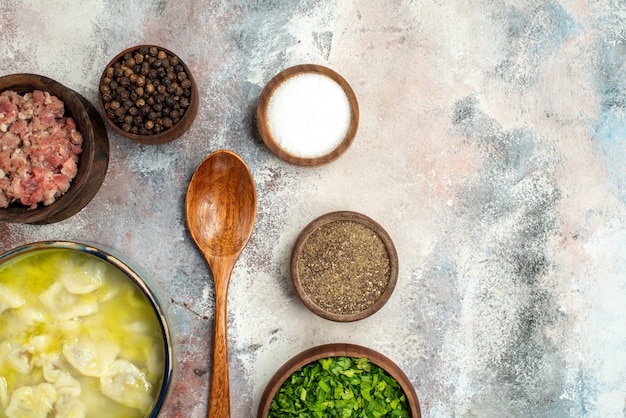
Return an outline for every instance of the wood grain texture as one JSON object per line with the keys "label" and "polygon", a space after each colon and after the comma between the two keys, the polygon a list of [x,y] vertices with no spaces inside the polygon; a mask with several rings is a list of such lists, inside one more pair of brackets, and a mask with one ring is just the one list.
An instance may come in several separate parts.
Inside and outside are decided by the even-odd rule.
{"label": "wood grain texture", "polygon": [[342,356],[361,358],[367,358],[372,363],[382,368],[390,374],[401,386],[407,398],[411,412],[412,418],[421,418],[421,414],[419,400],[409,379],[406,375],[391,359],[379,352],[363,346],[347,343],[331,343],[312,347],[302,352],[293,357],[281,366],[269,381],[261,397],[258,411],[257,418],[267,418],[272,400],[279,389],[285,380],[298,369],[314,361],[324,358]]}
{"label": "wood grain texture", "polygon": [[[277,156],[283,160],[295,165],[312,167],[326,164],[335,160],[345,153],[354,140],[358,129],[359,121],[359,107],[355,93],[347,81],[339,74],[331,69],[324,66],[312,64],[302,64],[285,69],[272,78],[262,91],[257,106],[256,116],[258,132],[265,145]],[[314,73],[324,75],[332,79],[341,86],[347,96],[350,106],[350,124],[344,140],[332,151],[323,156],[312,158],[304,158],[291,154],[279,145],[274,138],[269,128],[267,112],[269,102],[276,89],[286,80],[292,77],[304,73]]]}
{"label": "wood grain texture", "polygon": [[250,172],[244,161],[235,153],[225,150],[218,150],[209,155],[197,168],[188,187],[186,201],[186,215],[187,225],[191,235],[210,266],[214,278],[215,292],[215,309],[213,359],[208,412],[208,417],[221,418],[230,417],[230,399],[228,365],[227,310],[228,286],[233,268],[240,254],[251,236],[256,216],[256,206],[257,202],[255,186]]}
{"label": "wood grain texture", "polygon": [[91,104],[75,92],[52,79],[44,76],[33,74],[13,74],[0,78],[0,91],[11,89],[21,94],[38,90],[46,91],[56,96],[64,102],[66,116],[71,116],[75,121],[78,129],[83,135],[83,150],[79,157],[77,175],[73,180],[68,191],[49,206],[39,205],[36,209],[31,209],[19,204],[13,204],[5,209],[0,209],[0,221],[12,223],[49,224],[69,218],[81,210],[95,195],[99,189],[106,174],[109,157],[109,148],[108,137],[101,119]]}

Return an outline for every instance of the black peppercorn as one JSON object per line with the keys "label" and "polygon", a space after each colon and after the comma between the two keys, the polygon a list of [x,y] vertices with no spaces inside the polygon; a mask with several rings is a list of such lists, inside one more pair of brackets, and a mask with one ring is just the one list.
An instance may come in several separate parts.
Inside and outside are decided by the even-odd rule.
{"label": "black peppercorn", "polygon": [[141,75],[146,76],[149,74],[150,69],[150,65],[149,63],[144,61],[141,67]]}
{"label": "black peppercorn", "polygon": [[112,63],[105,71],[99,87],[99,92],[107,117],[122,130],[139,135],[150,135],[159,133],[173,127],[185,113],[190,104],[191,88],[191,81],[179,58],[157,47],[142,46],[136,50],[124,54],[119,61]]}

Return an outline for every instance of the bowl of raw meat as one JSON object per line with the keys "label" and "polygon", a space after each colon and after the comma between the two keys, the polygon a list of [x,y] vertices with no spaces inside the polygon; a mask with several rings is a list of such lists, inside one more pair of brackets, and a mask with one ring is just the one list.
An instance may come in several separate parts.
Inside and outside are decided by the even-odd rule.
{"label": "bowl of raw meat", "polygon": [[14,74],[0,77],[0,222],[39,224],[47,224],[62,221],[76,214],[88,204],[98,191],[106,174],[109,158],[109,146],[106,128],[97,110],[83,97],[55,80],[37,74]]}
{"label": "bowl of raw meat", "polygon": [[62,241],[42,241],[17,247],[0,256],[0,411],[1,417],[64,417],[151,418],[156,417],[165,401],[173,380],[174,346],[169,311],[157,289],[138,269],[108,250],[103,250],[88,244]]}

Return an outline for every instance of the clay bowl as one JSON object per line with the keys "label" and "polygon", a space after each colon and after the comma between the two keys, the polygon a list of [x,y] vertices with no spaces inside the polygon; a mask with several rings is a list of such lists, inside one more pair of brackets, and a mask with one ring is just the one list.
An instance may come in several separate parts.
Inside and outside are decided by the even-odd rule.
{"label": "clay bowl", "polygon": [[366,358],[372,363],[382,368],[399,383],[405,393],[412,418],[421,418],[419,401],[412,384],[406,375],[394,362],[384,355],[372,349],[358,345],[345,343],[332,343],[314,347],[299,353],[282,365],[269,381],[261,397],[257,418],[267,418],[270,410],[271,403],[283,383],[295,372],[302,367],[308,364],[324,358],[346,356],[344,357]]}
{"label": "clay bowl", "polygon": [[[63,241],[43,241],[23,245],[0,255],[0,283],[3,293],[3,327],[0,331],[0,340],[19,347],[28,338],[25,348],[34,358],[16,369],[9,353],[7,358],[0,359],[0,375],[7,375],[7,367],[12,374],[25,373],[22,377],[9,383],[9,397],[13,396],[19,385],[38,385],[45,382],[54,383],[61,370],[80,383],[82,391],[78,398],[87,410],[85,416],[99,416],[105,409],[109,418],[137,418],[156,417],[164,404],[169,389],[173,384],[174,345],[172,336],[173,322],[169,322],[170,313],[159,301],[164,299],[156,293],[157,289],[146,281],[136,268],[111,252],[86,244]],[[118,386],[123,375],[128,385],[122,389]],[[145,392],[139,389],[147,386],[146,382],[151,386]],[[7,356],[6,350],[0,355]],[[43,394],[38,399],[43,402]]]}
{"label": "clay bowl", "polygon": [[[148,145],[156,145],[168,143],[182,136],[191,126],[197,114],[199,105],[199,95],[197,85],[188,67],[177,55],[165,48],[153,45],[138,45],[124,50],[114,57],[107,65],[100,78],[98,100],[105,119],[108,124],[116,133],[137,143]],[[116,96],[111,92],[112,100],[108,100],[103,91],[103,86],[111,74],[109,69],[118,65],[124,70],[128,70],[128,77],[132,73],[142,77],[140,65],[135,62],[135,66],[131,68],[131,63],[124,58],[129,54],[133,57],[139,53],[150,56],[150,52],[144,54],[146,50],[150,51],[151,47],[164,52],[168,58],[177,59],[176,65],[180,64],[187,78],[191,83],[187,90],[185,98],[189,102],[187,107],[180,105],[183,95],[177,96],[175,92],[167,93],[171,98],[180,97],[176,101],[178,107],[185,109],[179,121],[159,132],[139,133],[134,133],[123,128],[122,122],[117,121],[115,112],[111,107],[111,102],[124,103],[124,99]],[[129,98],[129,106],[132,102],[134,107],[139,110],[137,114],[143,118],[143,123],[148,122],[148,115],[141,115],[141,107],[137,105],[137,99],[149,100],[151,95],[154,100],[158,94],[157,90],[153,94],[149,94],[146,87],[150,76],[144,75],[145,84],[132,79],[126,90],[135,92],[138,87],[144,88],[143,96]],[[114,75],[108,79],[119,80],[121,75]],[[166,76],[158,76],[160,83]],[[167,115],[160,114],[162,121]],[[160,64],[153,64],[151,68]],[[179,83],[179,81],[172,81],[172,83]],[[160,126],[166,126],[163,122]],[[174,68],[175,64],[170,66]],[[159,87],[153,84],[157,88]]]}
{"label": "clay bowl", "polygon": [[[343,77],[327,67],[311,64],[302,64],[285,69],[272,78],[263,90],[258,101],[256,114],[257,128],[261,138],[269,150],[283,160],[294,165],[311,167],[323,165],[335,160],[345,153],[354,140],[359,125],[359,109],[357,99],[351,87]],[[301,81],[308,80],[318,84],[314,87],[307,83],[304,88],[310,89],[307,94],[299,94]],[[313,130],[321,126],[332,127],[315,137],[310,137]],[[342,103],[339,111],[328,106],[336,99]],[[309,149],[310,144],[324,142],[324,148]],[[318,99],[312,99],[316,92],[320,92]]]}
{"label": "clay bowl", "polygon": [[46,224],[55,223],[66,219],[77,213],[85,207],[97,193],[106,175],[109,159],[109,143],[105,126],[96,109],[82,96],[54,80],[40,75],[30,74],[13,74],[0,77],[0,91],[12,90],[22,94],[36,90],[46,91],[62,100],[65,105],[65,116],[71,116],[76,122],[77,130],[81,132],[83,136],[82,152],[79,157],[77,173],[67,192],[58,198],[55,202],[48,206],[39,205],[34,209],[30,209],[23,205],[14,202],[7,208],[0,208],[0,221],[11,223]]}
{"label": "clay bowl", "polygon": [[[361,320],[377,312],[387,301],[394,290],[398,275],[398,258],[396,249],[389,235],[379,223],[360,213],[349,211],[338,211],[325,214],[309,223],[299,235],[292,250],[290,262],[291,279],[296,293],[303,303],[313,312],[321,317],[338,322],[347,322]],[[375,260],[385,260],[383,265]]]}

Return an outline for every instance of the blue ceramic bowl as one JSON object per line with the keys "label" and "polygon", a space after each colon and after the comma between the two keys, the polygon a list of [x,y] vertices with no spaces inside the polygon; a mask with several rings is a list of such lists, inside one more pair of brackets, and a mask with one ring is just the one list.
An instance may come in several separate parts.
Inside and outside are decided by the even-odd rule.
{"label": "blue ceramic bowl", "polygon": [[[169,389],[172,384],[174,357],[174,346],[172,336],[171,322],[166,318],[166,312],[153,290],[155,287],[147,284],[143,277],[136,268],[112,253],[90,245],[75,242],[59,241],[43,241],[28,244],[15,248],[0,256],[0,285],[7,289],[11,281],[8,277],[17,277],[20,281],[29,279],[28,272],[43,268],[36,264],[36,260],[41,260],[40,256],[46,252],[70,252],[84,260],[89,260],[101,266],[97,260],[102,260],[107,266],[100,271],[110,272],[109,267],[114,267],[118,272],[113,271],[117,279],[123,283],[125,279],[137,289],[129,290],[125,295],[135,295],[130,300],[129,304],[133,304],[133,300],[140,300],[143,295],[147,305],[140,301],[145,317],[150,319],[150,323],[152,327],[149,342],[159,341],[148,349],[141,349],[149,352],[159,359],[151,369],[158,371],[151,374],[155,381],[151,383],[151,393],[147,400],[143,398],[141,402],[142,407],[137,409],[138,416],[145,417],[156,417],[164,404]],[[18,302],[14,303],[13,312],[19,311],[19,293],[32,284],[13,285],[14,292],[18,298]],[[3,274],[3,270],[6,272],[23,261],[26,268],[22,269],[23,274],[17,275],[10,273]],[[2,315],[11,314],[10,302],[4,303],[0,299],[0,308],[6,312]],[[49,322],[60,320],[61,316],[56,316],[47,312]],[[86,316],[79,316],[71,319],[80,324]],[[0,335],[0,341],[4,340],[2,333],[11,331],[1,330]],[[61,297],[55,299],[55,303],[63,303]],[[67,285],[63,282],[64,288],[63,292],[67,292]],[[42,294],[37,289],[35,294],[40,294],[39,301]],[[35,262],[27,264],[27,260],[34,260]],[[146,324],[136,324],[132,325],[139,327]],[[85,377],[81,375],[77,379],[84,379]],[[124,396],[123,391],[117,396]],[[150,318],[153,313],[155,318]],[[62,283],[56,280],[56,284]],[[125,342],[119,345],[129,344]],[[120,294],[124,290],[119,290]],[[141,322],[138,318],[136,322]],[[73,295],[68,293],[69,297]],[[34,368],[38,366],[30,366]]]}

